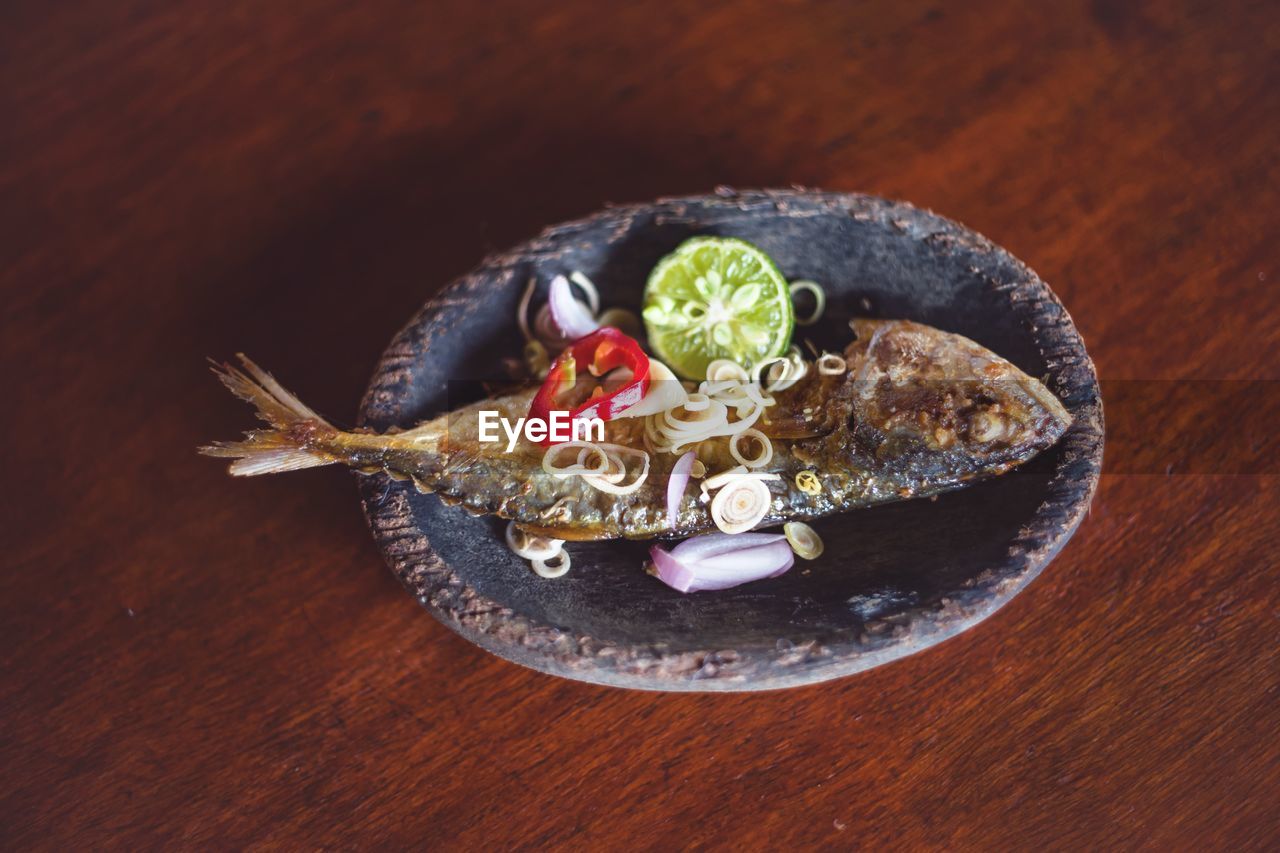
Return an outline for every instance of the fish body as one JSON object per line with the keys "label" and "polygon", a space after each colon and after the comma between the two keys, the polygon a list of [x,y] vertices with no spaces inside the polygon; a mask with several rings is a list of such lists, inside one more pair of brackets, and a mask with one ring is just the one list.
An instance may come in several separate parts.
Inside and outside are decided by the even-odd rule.
{"label": "fish body", "polygon": [[[771,506],[760,526],[815,518],[846,510],[945,492],[1007,471],[1054,444],[1071,423],[1070,415],[1043,385],[991,351],[962,336],[907,321],[854,320],[855,339],[843,353],[848,370],[840,375],[819,375],[779,392],[756,425],[773,443],[773,457],[760,471],[770,475]],[[219,376],[235,394],[255,404],[272,429],[250,432],[245,440],[202,448],[209,455],[235,458],[231,474],[252,475],[337,463],[365,472],[384,471],[478,514],[495,514],[539,534],[570,540],[682,536],[714,528],[710,508],[693,480],[679,502],[674,528],[668,521],[666,494],[671,471],[680,454],[651,451],[649,477],[630,495],[600,491],[578,476],[558,477],[542,467],[547,447],[521,437],[508,452],[508,441],[480,442],[480,411],[494,411],[513,423],[527,415],[535,388],[471,404],[405,431],[382,434],[341,431],[328,424],[246,359],[248,373],[224,366]],[[622,418],[605,423],[605,442],[645,450],[643,418]],[[698,444],[698,457],[712,474],[735,466],[725,437]],[[803,472],[811,473],[805,489],[796,480]]]}

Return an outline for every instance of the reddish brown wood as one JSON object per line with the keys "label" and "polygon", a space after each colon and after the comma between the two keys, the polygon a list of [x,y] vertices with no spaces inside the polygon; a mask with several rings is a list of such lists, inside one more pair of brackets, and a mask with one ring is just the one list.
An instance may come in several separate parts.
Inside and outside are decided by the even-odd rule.
{"label": "reddish brown wood", "polygon": [[[1091,519],[1037,583],[976,630],[891,666],[801,691],[738,697],[625,693],[529,673],[479,651],[424,615],[380,563],[345,472],[322,470],[261,482],[233,482],[192,447],[246,425],[203,369],[204,356],[250,351],[322,411],[349,421],[383,344],[435,287],[542,225],[617,202],[710,188],[801,183],[902,197],[967,222],[1032,264],[1070,307],[1104,379],[1280,379],[1276,186],[1280,184],[1280,17],[1268,3],[689,3],[685,4],[318,2],[307,4],[70,1],[10,4],[0,40],[0,271],[6,295],[0,365],[7,389],[0,637],[0,833],[7,847],[282,845],[447,846],[791,845],[1265,847],[1280,842],[1280,603],[1276,591],[1280,496],[1274,476],[1105,474]],[[1164,412],[1149,394],[1152,427]]]}

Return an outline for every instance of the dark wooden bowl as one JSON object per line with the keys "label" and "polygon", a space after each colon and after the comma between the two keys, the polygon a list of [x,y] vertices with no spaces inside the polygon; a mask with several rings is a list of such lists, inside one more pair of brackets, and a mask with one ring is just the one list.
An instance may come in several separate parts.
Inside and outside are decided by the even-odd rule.
{"label": "dark wooden bowl", "polygon": [[643,573],[644,543],[574,543],[571,574],[553,581],[539,578],[503,545],[501,521],[473,517],[383,475],[361,477],[360,486],[368,521],[385,558],[404,585],[442,622],[476,644],[516,663],[571,678],[632,688],[702,691],[761,690],[799,685],[846,675],[913,653],[970,627],[996,610],[1032,580],[1063,546],[1085,514],[1097,484],[1102,454],[1102,413],[1096,374],[1071,319],[1053,293],[1029,268],[978,234],[930,212],[869,196],[799,190],[722,192],[615,208],[547,230],[535,239],[489,259],[428,302],[387,348],[362,405],[361,422],[377,428],[411,424],[448,408],[450,380],[497,376],[501,357],[519,355],[522,341],[514,319],[521,290],[532,275],[544,284],[556,273],[580,269],[599,284],[605,305],[638,307],[648,272],[657,260],[693,234],[721,234],[745,238],[769,252],[788,277],[819,280],[830,295],[823,323],[802,331],[819,344],[839,351],[850,338],[846,321],[856,315],[917,320],[969,336],[1045,380],[1074,416],[1074,424],[1058,445],[1015,473],[938,498],[850,512],[814,524],[826,543],[825,555],[778,578],[724,591],[681,595]]}

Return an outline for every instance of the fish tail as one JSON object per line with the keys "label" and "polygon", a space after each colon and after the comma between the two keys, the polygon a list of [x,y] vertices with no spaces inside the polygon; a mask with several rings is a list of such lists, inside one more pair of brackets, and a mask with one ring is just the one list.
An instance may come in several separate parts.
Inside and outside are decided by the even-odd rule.
{"label": "fish tail", "polygon": [[210,456],[235,459],[228,468],[231,475],[251,476],[305,469],[340,462],[341,458],[321,449],[322,439],[335,437],[339,432],[242,353],[238,355],[244,370],[228,364],[213,362],[213,372],[235,396],[253,405],[259,418],[272,428],[247,431],[241,441],[218,442],[199,448],[200,453]]}

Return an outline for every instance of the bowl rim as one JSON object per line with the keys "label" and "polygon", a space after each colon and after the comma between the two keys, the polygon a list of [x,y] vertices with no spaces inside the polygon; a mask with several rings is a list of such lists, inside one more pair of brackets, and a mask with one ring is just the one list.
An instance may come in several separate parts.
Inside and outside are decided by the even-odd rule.
{"label": "bowl rim", "polygon": [[366,519],[385,560],[402,584],[443,624],[487,651],[523,666],[582,681],[641,690],[713,692],[783,689],[849,675],[907,656],[971,628],[1001,608],[1037,576],[1069,540],[1088,511],[1100,477],[1103,449],[1103,413],[1098,379],[1082,339],[1061,301],[1030,267],[979,233],[929,210],[867,194],[802,188],[742,190],[720,187],[710,194],[660,198],[652,202],[609,206],[591,215],[545,228],[538,236],[485,258],[478,266],[434,294],[397,334],[380,358],[360,407],[360,424],[394,417],[394,402],[426,351],[434,319],[444,308],[469,299],[497,271],[516,268],[576,232],[608,224],[610,234],[622,236],[639,216],[680,220],[694,207],[730,217],[767,211],[789,217],[836,215],[873,220],[942,251],[965,250],[990,261],[974,271],[1007,296],[1011,310],[1023,315],[1048,369],[1045,379],[1075,418],[1059,442],[1061,457],[1046,487],[1046,499],[1010,544],[1008,559],[998,567],[985,569],[938,603],[914,605],[894,614],[893,641],[871,648],[851,643],[818,643],[732,650],[668,651],[659,646],[606,644],[559,626],[539,622],[477,592],[431,548],[429,532],[416,528],[409,499],[410,486],[382,474],[360,476],[359,486]]}

